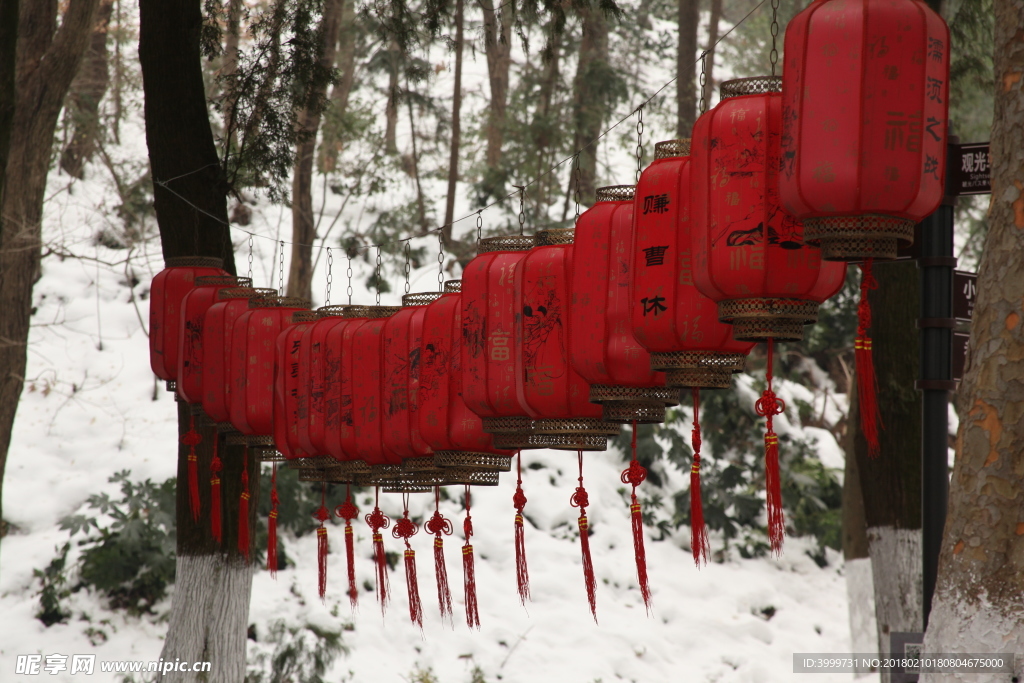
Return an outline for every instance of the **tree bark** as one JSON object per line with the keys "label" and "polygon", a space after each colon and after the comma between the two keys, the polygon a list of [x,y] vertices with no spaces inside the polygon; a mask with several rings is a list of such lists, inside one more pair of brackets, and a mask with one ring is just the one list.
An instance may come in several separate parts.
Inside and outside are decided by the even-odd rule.
{"label": "tree bark", "polygon": [[[1024,136],[1024,2],[1020,0],[995,0],[994,61],[995,102],[991,144],[991,207],[988,215],[989,229],[979,267],[976,304],[971,325],[968,368],[957,395],[960,422],[935,594],[925,641],[925,652],[1024,652],[1024,527],[1024,388],[1024,340],[1022,336],[1022,305],[1024,294],[1024,184],[1024,150],[1019,143]],[[1010,680],[1010,675],[968,678],[969,674],[931,674],[921,680],[931,682]],[[1014,677],[1021,679],[1023,661],[1018,657]]]}
{"label": "tree bark", "polygon": [[398,154],[396,135],[398,117],[399,79],[400,54],[397,39],[391,39],[388,48],[388,58],[389,80],[386,108],[385,151],[389,154]]}
{"label": "tree bark", "polygon": [[501,160],[504,135],[511,56],[511,22],[503,20],[499,29],[493,1],[489,0],[479,0],[483,16],[484,42],[491,96],[488,109],[486,164],[492,174],[496,173]]}
{"label": "tree bark", "polygon": [[[228,9],[225,30],[224,56],[222,66],[222,75],[227,76],[235,74],[238,68],[240,28],[242,0],[228,0]],[[236,136],[232,128],[232,118],[234,114],[235,101],[231,98],[225,101],[222,111],[224,131],[232,133],[232,139],[228,141],[229,149],[234,146]]]}
{"label": "tree bark", "polygon": [[[873,341],[875,369],[879,380],[878,403],[884,426],[878,458],[869,458],[859,419],[850,420],[854,431],[854,445],[863,499],[873,577],[879,653],[889,653],[890,632],[920,631],[922,624],[921,495],[921,399],[914,386],[918,370],[918,332],[916,325],[920,287],[918,270],[912,261],[879,265],[874,271],[879,287],[868,295],[873,315],[870,335]],[[882,681],[888,681],[888,674],[883,670]]]}
{"label": "tree bark", "polygon": [[[596,139],[600,134],[605,112],[604,99],[597,94],[601,74],[611,68],[607,63],[608,49],[608,23],[602,9],[586,5],[579,10],[582,26],[582,36],[579,50],[577,72],[575,77],[573,109],[575,129],[574,148],[580,151],[580,202],[589,205],[593,203],[596,190],[597,146]],[[570,193],[575,189],[570,186]]]}
{"label": "tree bark", "polygon": [[[410,128],[411,154],[410,166],[415,184],[416,188],[417,213],[418,223],[421,230],[425,232],[429,229],[426,218],[426,212],[425,201],[422,189],[419,168],[419,159],[417,145],[417,134],[411,96],[407,97],[406,100]],[[406,83],[406,90],[411,91],[408,81]]]}
{"label": "tree bark", "polygon": [[[445,243],[450,245],[453,225],[456,189],[458,177],[458,165],[461,134],[460,115],[462,96],[463,19],[464,9],[463,0],[456,0],[455,20],[456,28],[455,64],[452,114],[452,127],[445,216],[442,230]],[[491,129],[488,133],[488,153],[490,153],[490,147]],[[490,56],[487,63],[490,64]]]}
{"label": "tree bark", "polygon": [[[553,111],[554,95],[559,91],[560,79],[560,60],[562,49],[562,35],[551,30],[549,25],[548,34],[552,36],[543,69],[540,93],[541,100],[533,121],[534,145],[537,150],[535,168],[538,172],[550,167],[549,160],[551,149],[562,122],[558,120]],[[549,192],[556,192],[560,184],[554,175],[549,178],[543,178],[537,185],[534,194],[538,216],[546,215],[548,202],[556,200],[549,199]]]}
{"label": "tree bark", "polygon": [[[313,275],[312,258],[312,244],[317,239],[312,202],[312,177],[317,133],[321,117],[319,112],[305,108],[298,116],[298,130],[308,136],[297,143],[292,186],[292,247],[287,292],[288,296],[312,300],[311,284]],[[341,14],[341,0],[325,0],[320,29],[323,42],[320,63],[326,68],[333,69],[336,55]],[[326,83],[322,90],[314,94],[318,98],[326,94]]]}
{"label": "tree bark", "polygon": [[703,95],[706,108],[711,108],[711,100],[714,90],[714,69],[715,45],[718,40],[720,22],[722,11],[722,0],[711,0],[711,4],[709,20],[707,53],[706,58],[706,77]]}
{"label": "tree bark", "polygon": [[74,136],[62,154],[60,164],[62,169],[73,177],[82,178],[84,164],[90,160],[95,151],[100,130],[99,121],[99,106],[106,92],[109,82],[107,39],[108,28],[112,13],[114,0],[101,0],[89,46],[71,86],[69,97],[74,125]]}
{"label": "tree bark", "polygon": [[[57,121],[64,99],[84,54],[94,19],[98,0],[70,0],[57,29],[58,0],[33,0],[13,9],[5,3],[0,9],[0,30],[1,80],[5,99],[0,106],[0,148],[7,156],[0,208],[0,364],[0,485],[3,478],[17,408],[24,383],[33,286],[38,277],[41,257],[41,219],[52,144]],[[10,53],[13,46],[15,50],[15,62],[13,112],[10,107]],[[16,32],[16,44],[4,42]],[[2,490],[0,486],[0,519],[2,515]],[[6,22],[14,18],[16,29]]]}
{"label": "tree bark", "polygon": [[677,138],[689,138],[694,124],[697,107],[697,86],[695,80],[695,58],[697,50],[697,34],[699,22],[699,0],[678,0],[678,39],[676,76],[677,102]]}
{"label": "tree bark", "polygon": [[[146,132],[157,217],[164,257],[200,255],[221,257],[226,271],[236,272],[227,218],[226,185],[213,141],[200,63],[199,34],[201,23],[200,0],[141,0],[139,54],[144,87]],[[248,468],[250,501],[248,525],[254,529],[259,488],[258,462],[240,446],[229,446],[220,438],[223,534],[220,544],[213,538],[207,516],[193,522],[188,501],[188,486],[178,486],[176,505],[177,539],[177,580],[171,609],[170,626],[162,654],[163,660],[212,661],[216,671],[208,680],[241,680],[245,667],[245,639],[251,583],[252,542],[246,554],[237,550],[242,471]],[[213,444],[219,432],[197,419],[196,428],[203,440],[196,448],[200,482],[209,482]],[[187,482],[188,446],[177,443],[178,482]],[[189,431],[191,417],[188,405],[177,404],[179,435]],[[172,683],[199,681],[192,673],[174,672],[163,678]],[[200,485],[202,509],[210,510],[210,486]]]}
{"label": "tree bark", "polygon": [[358,28],[356,23],[355,0],[341,0],[341,15],[336,62],[336,66],[340,73],[338,83],[332,88],[327,119],[324,124],[320,149],[321,163],[324,173],[335,170],[338,156],[342,150],[344,131],[343,123],[348,109],[349,98],[355,82],[355,48]]}

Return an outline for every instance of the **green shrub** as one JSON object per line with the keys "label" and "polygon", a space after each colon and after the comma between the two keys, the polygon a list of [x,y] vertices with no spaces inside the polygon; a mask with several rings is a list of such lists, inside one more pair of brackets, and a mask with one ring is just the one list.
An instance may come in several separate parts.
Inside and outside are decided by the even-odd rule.
{"label": "green shrub", "polygon": [[246,675],[245,683],[325,683],[324,675],[339,654],[347,654],[348,649],[343,642],[341,632],[327,631],[309,624],[304,627],[287,626],[282,619],[270,623],[266,643],[274,645],[272,653],[262,651],[255,655]]}
{"label": "green shrub", "polygon": [[32,571],[36,578],[40,579],[41,587],[39,594],[40,600],[40,609],[35,615],[44,625],[48,627],[56,623],[62,623],[70,616],[70,612],[65,611],[60,602],[69,596],[70,590],[66,587],[67,579],[65,572],[67,557],[71,544],[66,542],[59,551],[59,555],[53,559],[45,569],[36,569]]}

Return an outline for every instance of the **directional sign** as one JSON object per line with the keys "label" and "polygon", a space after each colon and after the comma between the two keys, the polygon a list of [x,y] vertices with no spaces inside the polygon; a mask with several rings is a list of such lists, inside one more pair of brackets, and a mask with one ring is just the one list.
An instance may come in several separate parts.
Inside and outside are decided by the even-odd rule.
{"label": "directional sign", "polygon": [[947,162],[947,194],[954,196],[985,194],[991,193],[990,175],[991,171],[991,158],[988,142],[950,145],[950,153]]}
{"label": "directional sign", "polygon": [[963,271],[954,271],[953,288],[953,304],[954,318],[960,321],[969,321],[973,316],[973,312],[977,291],[976,285],[977,279],[977,274]]}
{"label": "directional sign", "polygon": [[969,334],[961,332],[954,332],[952,336],[952,370],[953,380],[958,381],[962,381],[966,368],[966,360],[969,338]]}

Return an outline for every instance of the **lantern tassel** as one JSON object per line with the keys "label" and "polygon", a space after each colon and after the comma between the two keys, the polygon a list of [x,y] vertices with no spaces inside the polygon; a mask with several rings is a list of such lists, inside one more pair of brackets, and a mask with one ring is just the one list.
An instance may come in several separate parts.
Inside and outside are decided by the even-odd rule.
{"label": "lantern tassel", "polygon": [[[641,505],[636,494],[636,488],[646,480],[647,470],[637,461],[637,425],[635,420],[632,424],[632,433],[631,446],[632,458],[629,467],[620,473],[620,480],[625,484],[632,485],[631,501],[630,508],[637,578],[646,610],[650,615],[651,603],[651,594],[648,581],[647,567],[644,540],[644,532]],[[587,541],[587,555],[589,555],[589,541]],[[584,531],[581,526],[581,538]]]}
{"label": "lantern tassel", "polygon": [[868,292],[879,287],[872,273],[873,259],[867,258],[861,266],[862,273],[860,286],[861,296],[858,306],[858,327],[855,342],[855,355],[858,397],[861,428],[868,446],[869,457],[874,458],[879,455],[879,430],[882,426],[877,399],[878,386],[873,360],[872,340],[869,335],[871,324],[871,311]]}
{"label": "lantern tassel", "polygon": [[440,614],[443,621],[447,618],[451,624],[453,617],[452,602],[444,555],[444,545],[442,535],[451,535],[453,529],[450,520],[443,517],[439,511],[439,487],[435,486],[435,512],[426,525],[427,532],[435,535],[434,544],[434,553],[435,575],[437,587]]}
{"label": "lantern tassel", "polygon": [[767,345],[767,367],[766,374],[767,386],[755,405],[755,409],[758,415],[766,418],[765,447],[765,461],[766,495],[769,540],[772,553],[777,556],[781,554],[785,532],[779,465],[778,438],[773,429],[773,417],[785,411],[785,402],[776,396],[772,388],[773,370],[773,340],[769,338]]}
{"label": "lantern tassel", "polygon": [[514,534],[516,561],[517,587],[521,603],[525,606],[526,601],[531,599],[530,593],[529,578],[525,546],[524,521],[523,512],[527,499],[522,489],[521,468],[521,450],[517,455],[517,487],[513,499],[514,506],[517,511],[515,518]]}
{"label": "lantern tassel", "polygon": [[323,602],[326,595],[327,571],[327,564],[329,549],[327,529],[324,527],[324,523],[330,518],[330,513],[326,507],[325,503],[326,489],[326,481],[322,485],[322,497],[321,506],[314,512],[314,516],[319,522],[319,526],[317,530],[318,552],[318,595]]}
{"label": "lantern tassel", "polygon": [[692,388],[693,402],[693,427],[691,435],[693,451],[693,461],[690,477],[690,500],[691,544],[692,552],[695,563],[699,569],[701,562],[706,564],[709,551],[709,541],[704,517],[701,493],[700,472],[700,465],[701,431],[699,421],[699,388]]}
{"label": "lantern tassel", "polygon": [[189,446],[190,451],[187,458],[188,466],[188,480],[190,508],[194,522],[198,522],[201,514],[201,505],[199,493],[198,472],[198,460],[195,446],[202,442],[202,437],[195,429],[195,416],[190,414],[190,430],[180,438],[183,443]]}
{"label": "lantern tassel", "polygon": [[211,499],[211,534],[219,545],[222,541],[221,484],[220,473],[223,468],[222,462],[218,454],[219,433],[214,436],[213,451],[213,456],[210,467],[211,473],[210,485]]}
{"label": "lantern tassel", "polygon": [[[390,518],[383,514],[376,502],[373,511],[365,516],[365,521],[372,528],[373,552],[377,576],[376,593],[383,614],[386,610],[388,599],[388,587],[387,562],[383,542],[383,537],[379,530],[388,528],[390,524]],[[379,502],[379,486],[376,490],[377,499]]]}
{"label": "lantern tassel", "polygon": [[578,519],[584,576],[588,601],[595,623],[597,622],[596,613],[596,584],[589,541],[589,525],[586,513],[586,508],[589,504],[588,494],[583,485],[582,466],[582,451],[578,451],[579,469],[579,484],[570,500],[571,506],[580,508],[581,512]]}
{"label": "lantern tassel", "polygon": [[274,463],[272,472],[271,501],[272,506],[268,518],[268,537],[267,560],[267,569],[275,580],[278,569],[277,536],[277,525],[279,501],[276,484],[277,463]]}
{"label": "lantern tassel", "polygon": [[409,494],[404,492],[403,497],[404,510],[402,518],[397,521],[392,532],[394,538],[404,540],[405,544],[404,558],[409,606],[411,621],[422,629],[422,608],[419,594],[415,558],[415,552],[409,544],[409,539],[418,532],[419,526],[410,519],[408,510]]}
{"label": "lantern tassel", "polygon": [[464,586],[467,624],[471,628],[480,628],[475,573],[474,549],[470,542],[473,532],[472,518],[470,512],[470,487],[466,485],[466,517],[464,521],[464,533],[466,541],[462,548],[464,576]]}
{"label": "lantern tassel", "polygon": [[242,491],[240,495],[238,525],[237,546],[238,552],[248,560],[250,552],[249,513],[249,502],[251,495],[249,489],[249,480],[248,469],[249,451],[247,446],[245,450],[244,460],[244,467],[241,479],[241,485]]}
{"label": "lantern tassel", "polygon": [[348,585],[348,594],[351,608],[355,609],[358,603],[358,593],[355,580],[354,547],[354,539],[351,521],[358,516],[359,511],[352,501],[350,485],[346,486],[346,501],[335,509],[335,515],[345,520],[345,539]]}

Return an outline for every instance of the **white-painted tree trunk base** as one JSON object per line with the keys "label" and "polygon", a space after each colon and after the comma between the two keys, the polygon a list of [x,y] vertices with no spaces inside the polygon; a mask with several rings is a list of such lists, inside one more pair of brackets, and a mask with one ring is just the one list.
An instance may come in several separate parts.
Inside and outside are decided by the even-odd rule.
{"label": "white-painted tree trunk base", "polygon": [[161,683],[203,683],[240,682],[244,680],[246,668],[246,642],[253,569],[235,562],[228,563],[223,555],[187,556],[178,555],[175,584],[168,632],[161,656],[164,662],[211,662],[210,673],[172,672],[158,678]]}
{"label": "white-painted tree trunk base", "polygon": [[991,604],[988,599],[963,599],[958,596],[937,592],[933,599],[933,605],[925,638],[923,652],[947,655],[966,654],[997,654],[1008,653],[1012,661],[1014,653],[1018,653],[1013,673],[988,674],[968,673],[922,674],[921,683],[1007,683],[1024,680],[1024,659],[1020,655],[1024,650],[1024,595],[1013,605],[1003,605],[1003,610]]}
{"label": "white-painted tree trunk base", "polygon": [[[890,654],[890,633],[895,632],[912,632],[922,630],[922,574],[921,531],[885,527],[869,527],[867,531],[869,554],[871,559],[879,653],[884,656]],[[890,677],[883,669],[880,683],[889,683]]]}
{"label": "white-painted tree trunk base", "polygon": [[[844,568],[849,602],[849,617],[851,636],[851,652],[878,654],[878,638],[874,602],[875,600],[871,561],[869,557],[846,560]],[[855,677],[859,678],[871,673],[870,668],[857,669]]]}

